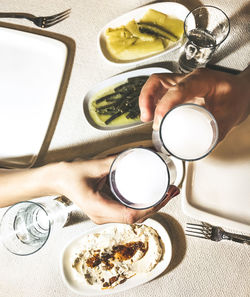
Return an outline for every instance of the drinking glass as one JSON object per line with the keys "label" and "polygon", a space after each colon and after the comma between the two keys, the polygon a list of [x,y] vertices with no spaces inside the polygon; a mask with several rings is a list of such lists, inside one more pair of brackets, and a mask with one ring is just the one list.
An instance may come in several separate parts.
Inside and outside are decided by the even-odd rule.
{"label": "drinking glass", "polygon": [[181,52],[179,60],[179,68],[181,72],[187,73],[192,71],[197,68],[201,68],[205,67],[206,63],[210,60],[215,52],[222,43],[227,37],[229,33],[230,29],[230,24],[229,19],[225,13],[220,9],[214,6],[204,5],[206,6],[199,7],[190,12],[187,16],[184,22],[184,44],[181,49]]}
{"label": "drinking glass", "polygon": [[51,230],[55,230],[64,226],[68,220],[69,216],[69,211],[71,203],[67,198],[63,199],[59,198],[53,199],[44,203],[40,203],[31,201],[25,201],[17,203],[8,208],[2,218],[0,225],[0,235],[3,245],[12,253],[18,255],[29,255],[34,253],[41,249],[48,240]]}
{"label": "drinking glass", "polygon": [[191,103],[187,103],[176,106],[168,112],[167,112],[162,120],[158,131],[153,130],[152,139],[153,144],[156,150],[165,154],[173,156],[184,161],[194,161],[206,157],[214,148],[218,141],[219,131],[217,123],[215,118],[205,107]]}
{"label": "drinking glass", "polygon": [[176,177],[176,168],[174,162],[167,156],[147,148],[138,147],[140,148],[135,148],[126,150],[117,156],[110,169],[109,177],[110,187],[113,194],[121,203],[131,208],[138,209],[145,209],[157,205],[165,198],[170,184],[174,184]]}

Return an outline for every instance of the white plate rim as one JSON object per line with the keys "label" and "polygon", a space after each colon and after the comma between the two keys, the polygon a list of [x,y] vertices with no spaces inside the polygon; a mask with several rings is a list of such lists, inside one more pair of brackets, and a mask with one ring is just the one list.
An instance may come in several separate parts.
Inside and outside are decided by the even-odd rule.
{"label": "white plate rim", "polygon": [[200,221],[204,221],[211,224],[212,225],[217,225],[226,228],[230,228],[230,229],[239,231],[244,233],[245,232],[249,234],[249,230],[250,226],[247,224],[241,223],[229,218],[225,218],[221,216],[211,213],[202,210],[197,207],[193,206],[189,201],[188,197],[187,196],[188,187],[187,182],[190,177],[191,176],[187,176],[190,170],[189,171],[189,166],[193,166],[193,162],[186,162],[186,174],[187,174],[184,179],[183,185],[183,189],[181,192],[181,206],[184,213],[186,215]]}
{"label": "white plate rim", "polygon": [[89,113],[89,103],[92,97],[98,92],[107,87],[123,81],[130,77],[134,77],[144,75],[149,75],[149,76],[155,73],[171,73],[171,71],[165,68],[161,67],[146,67],[148,68],[144,68],[130,71],[115,75],[109,78],[98,83],[85,94],[83,101],[83,112],[86,119],[89,124],[93,127],[99,130],[103,130],[108,131],[114,130],[123,129],[140,125],[144,125],[146,124],[140,121],[136,123],[132,123],[113,127],[114,126],[107,127],[103,127],[96,124],[92,119]]}
{"label": "white plate rim", "polygon": [[43,40],[47,39],[48,43],[55,42],[59,45],[65,48],[65,58],[63,62],[63,70],[60,83],[58,83],[58,90],[56,95],[52,98],[54,103],[52,109],[49,113],[49,118],[44,129],[43,133],[41,135],[39,143],[33,151],[34,153],[23,156],[11,157],[4,159],[4,158],[0,160],[0,166],[7,168],[29,168],[35,165],[40,159],[47,150],[49,145],[57,123],[61,110],[63,101],[66,95],[66,86],[68,85],[73,65],[75,50],[76,45],[74,40],[68,36],[53,32],[45,31],[38,29],[16,24],[7,23],[0,21],[0,30],[21,36],[22,37],[26,37],[26,36],[32,40],[36,40],[39,39]]}
{"label": "white plate rim", "polygon": [[186,7],[180,3],[170,2],[160,2],[143,6],[130,11],[112,20],[103,27],[99,32],[97,38],[97,47],[99,52],[104,59],[108,62],[114,65],[129,65],[138,63],[144,61],[142,62],[148,61],[154,58],[162,56],[180,47],[182,43],[181,39],[163,51],[144,58],[141,58],[128,61],[116,60],[111,57],[108,53],[106,49],[105,42],[105,32],[107,28],[111,27],[115,27],[119,26],[124,25],[134,18],[137,19],[141,18],[148,9],[154,9],[167,14],[171,16],[177,17],[184,21],[186,16],[191,11]]}
{"label": "white plate rim", "polygon": [[137,275],[128,280],[124,283],[119,285],[112,289],[103,290],[91,289],[87,286],[81,285],[82,290],[77,289],[76,285],[79,286],[79,281],[75,280],[72,285],[67,278],[65,273],[65,269],[72,269],[70,264],[72,263],[68,262],[68,267],[65,268],[64,259],[65,261],[66,254],[71,245],[72,245],[83,237],[91,233],[98,232],[110,226],[116,225],[120,223],[111,223],[100,225],[96,227],[90,229],[79,236],[79,235],[66,245],[63,250],[61,254],[60,261],[60,271],[64,284],[72,291],[80,295],[87,296],[96,296],[109,295],[125,291],[136,287],[144,284],[152,280],[163,273],[169,265],[171,261],[172,257],[172,245],[170,237],[165,227],[157,221],[150,218],[142,223],[155,229],[159,234],[164,245],[165,251],[163,258],[156,266],[153,270],[146,275]]}

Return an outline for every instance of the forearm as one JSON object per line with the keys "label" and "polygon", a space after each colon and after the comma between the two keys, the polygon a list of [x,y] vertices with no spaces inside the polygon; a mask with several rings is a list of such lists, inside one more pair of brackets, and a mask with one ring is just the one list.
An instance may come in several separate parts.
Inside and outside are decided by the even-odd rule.
{"label": "forearm", "polygon": [[0,170],[0,207],[4,207],[20,201],[27,200],[38,197],[42,196],[53,195],[57,195],[56,186],[54,180],[56,176],[56,172],[58,171],[56,163],[38,168],[14,170],[10,169],[7,170],[3,169]]}

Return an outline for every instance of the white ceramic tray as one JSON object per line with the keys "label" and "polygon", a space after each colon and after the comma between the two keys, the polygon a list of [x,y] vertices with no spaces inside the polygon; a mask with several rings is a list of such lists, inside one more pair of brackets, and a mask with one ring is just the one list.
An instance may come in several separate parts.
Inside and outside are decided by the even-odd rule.
{"label": "white ceramic tray", "polygon": [[45,141],[48,141],[48,136],[55,127],[56,115],[60,108],[60,104],[65,94],[74,53],[74,43],[72,39],[61,35],[42,30],[4,23],[0,23],[0,55],[1,59],[0,76],[0,91],[1,95],[0,104],[0,137],[1,141],[0,152],[0,165],[7,167],[29,167],[33,165],[40,152]]}
{"label": "white ceramic tray", "polygon": [[63,280],[68,288],[72,290],[76,294],[87,296],[100,296],[112,294],[125,291],[129,289],[143,284],[154,279],[166,270],[171,260],[172,254],[172,246],[170,238],[167,231],[161,224],[156,221],[152,219],[147,219],[143,224],[147,225],[153,228],[157,231],[161,238],[164,248],[164,253],[161,261],[157,264],[153,270],[146,274],[136,275],[125,282],[111,289],[107,290],[99,290],[85,285],[84,282],[80,282],[74,277],[74,273],[70,259],[72,259],[72,253],[74,253],[75,248],[82,237],[88,234],[102,231],[104,229],[109,226],[114,224],[107,224],[101,225],[85,232],[81,236],[74,239],[66,246],[62,254],[60,266]]}
{"label": "white ceramic tray", "polygon": [[186,7],[178,3],[170,2],[160,2],[141,7],[133,10],[123,15],[118,17],[110,22],[102,28],[98,35],[98,42],[97,40],[99,50],[101,54],[105,59],[107,61],[114,64],[125,65],[130,64],[135,64],[142,61],[148,61],[156,57],[159,57],[167,53],[176,49],[181,46],[181,41],[174,43],[167,48],[163,51],[159,53],[143,58],[127,61],[118,60],[113,58],[109,53],[106,46],[105,33],[108,28],[115,28],[120,26],[125,25],[130,21],[134,19],[139,21],[143,16],[149,9],[153,9],[161,12],[184,21],[189,11]]}
{"label": "white ceramic tray", "polygon": [[243,232],[250,233],[250,117],[239,126],[233,129],[227,136],[222,143],[219,144],[209,157],[192,163],[188,163],[187,170],[182,192],[182,204],[184,212],[188,215],[198,220],[207,222],[214,225],[219,225],[223,227]]}

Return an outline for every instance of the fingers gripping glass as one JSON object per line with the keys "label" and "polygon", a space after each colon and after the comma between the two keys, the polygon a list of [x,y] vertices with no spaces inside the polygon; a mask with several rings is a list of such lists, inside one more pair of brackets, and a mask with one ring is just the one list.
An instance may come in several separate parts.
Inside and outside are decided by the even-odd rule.
{"label": "fingers gripping glass", "polygon": [[152,139],[156,150],[175,157],[184,161],[194,161],[206,157],[215,147],[218,141],[219,131],[217,123],[213,115],[205,108],[199,105],[191,103],[179,105],[170,110],[163,118],[160,125],[159,131],[153,131]]}
{"label": "fingers gripping glass", "polygon": [[176,179],[176,168],[172,160],[166,156],[163,155],[146,148],[134,148],[125,151],[118,156],[114,161],[110,169],[109,180],[111,189],[118,201],[131,208],[138,209],[144,209],[149,208],[158,204],[165,198],[170,184],[174,183]]}

